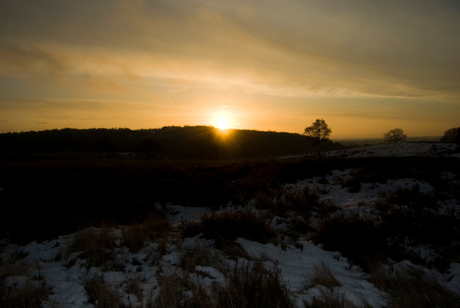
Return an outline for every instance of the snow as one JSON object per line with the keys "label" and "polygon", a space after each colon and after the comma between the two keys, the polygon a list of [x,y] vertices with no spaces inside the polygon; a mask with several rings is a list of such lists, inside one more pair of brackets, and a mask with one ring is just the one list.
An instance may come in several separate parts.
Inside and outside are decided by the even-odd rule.
{"label": "snow", "polygon": [[[450,143],[415,143],[406,143],[384,144],[375,145],[362,147],[336,151],[329,151],[324,153],[324,156],[329,157],[333,156],[352,157],[367,157],[390,156],[403,156],[426,155],[437,155],[456,150],[458,146]],[[458,153],[452,155],[458,158]]]}
{"label": "snow", "polygon": [[[5,286],[20,286],[33,277],[41,276],[52,291],[44,307],[56,305],[60,307],[93,307],[84,286],[85,280],[92,277],[102,277],[103,281],[123,295],[124,304],[141,304],[135,294],[127,294],[126,285],[132,280],[138,278],[145,298],[149,294],[158,295],[159,291],[158,279],[162,276],[181,272],[180,261],[185,252],[193,249],[198,244],[211,249],[215,242],[211,240],[201,239],[199,235],[179,240],[166,246],[166,253],[153,263],[151,255],[158,253],[159,243],[149,242],[137,253],[132,253],[121,244],[121,230],[111,229],[110,233],[117,238],[116,261],[125,263],[123,269],[105,271],[101,268],[93,267],[87,270],[86,263],[76,253],[69,255],[66,252],[75,234],[62,236],[42,243],[32,242],[24,246],[2,243],[0,258],[3,264],[12,268],[27,264],[27,270],[20,273],[14,273],[4,279]],[[271,243],[263,244],[242,238],[235,240],[254,258],[260,257],[265,260],[263,264],[268,268],[276,265],[281,271],[282,276],[298,306],[303,307],[302,301],[311,302],[313,297],[321,297],[325,287],[317,285],[307,289],[306,284],[313,276],[317,267],[325,264],[341,285],[333,288],[335,293],[342,294],[349,300],[357,305],[362,305],[366,302],[375,307],[385,307],[387,295],[368,281],[369,275],[363,272],[360,267],[354,266],[338,252],[326,251],[305,237],[299,239],[302,249],[289,244],[284,247]],[[371,212],[380,194],[400,188],[409,188],[418,184],[422,193],[430,193],[434,188],[428,183],[408,178],[390,180],[385,183],[363,183],[359,192],[351,193],[347,187],[342,187],[341,182],[352,176],[352,170],[336,170],[326,176],[326,185],[319,177],[306,179],[286,186],[295,189],[301,189],[306,186],[327,191],[321,198],[331,201],[340,208],[342,213],[350,214]],[[408,143],[390,145],[386,144],[341,151],[327,152],[327,156],[345,156],[349,157],[417,155],[424,154],[438,154],[443,151],[454,150],[455,146],[449,144]],[[201,215],[210,211],[208,208],[189,207],[167,204],[171,220],[176,227],[183,221],[197,220]],[[460,263],[452,263],[447,273],[442,274],[434,269],[423,269],[460,296]],[[226,284],[226,276],[215,267],[197,265],[194,271],[205,275],[191,274],[192,279],[209,287],[215,284]],[[281,233],[288,226],[286,218],[275,216],[268,222]],[[432,252],[429,246],[420,246],[415,248],[422,257],[429,259]],[[417,267],[407,260],[395,264],[394,268]],[[220,254],[224,264],[234,264],[234,260],[226,259],[225,254]],[[456,201],[446,202],[451,205],[455,205]]]}
{"label": "snow", "polygon": [[303,245],[303,249],[296,248],[295,246],[290,246],[285,250],[270,243],[265,245],[240,238],[237,241],[250,255],[255,256],[265,255],[272,259],[277,261],[278,266],[282,271],[283,276],[291,291],[297,294],[298,298],[309,300],[311,294],[320,294],[319,288],[322,286],[316,286],[304,293],[305,286],[307,279],[315,273],[315,266],[320,266],[323,262],[328,266],[332,273],[342,285],[336,289],[340,294],[345,294],[347,298],[360,305],[362,297],[374,306],[372,307],[382,307],[385,303],[385,294],[366,281],[367,275],[359,268],[355,266],[351,267],[346,258],[341,257],[337,259],[338,253],[325,251],[310,241],[299,241]]}

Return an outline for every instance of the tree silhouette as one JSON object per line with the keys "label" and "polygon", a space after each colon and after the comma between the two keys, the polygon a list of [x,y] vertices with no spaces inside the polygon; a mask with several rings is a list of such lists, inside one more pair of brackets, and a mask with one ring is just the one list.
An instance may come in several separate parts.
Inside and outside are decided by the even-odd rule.
{"label": "tree silhouette", "polygon": [[456,128],[452,128],[444,132],[444,134],[440,141],[440,142],[451,143],[455,143],[459,144],[460,142],[460,127]]}
{"label": "tree silhouette", "polygon": [[399,128],[396,128],[384,134],[384,138],[386,142],[391,143],[395,143],[402,142],[406,141],[408,135],[404,134],[403,130]]}
{"label": "tree silhouette", "polygon": [[310,126],[305,128],[304,134],[314,138],[316,146],[317,146],[318,150],[318,155],[321,160],[321,156],[320,147],[322,141],[326,141],[330,140],[328,138],[331,133],[331,130],[323,119],[318,119]]}

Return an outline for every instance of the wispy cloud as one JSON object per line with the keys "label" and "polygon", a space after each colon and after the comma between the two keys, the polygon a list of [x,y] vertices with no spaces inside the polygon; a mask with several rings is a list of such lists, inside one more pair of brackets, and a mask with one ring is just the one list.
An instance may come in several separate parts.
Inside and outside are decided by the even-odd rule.
{"label": "wispy cloud", "polygon": [[[139,101],[155,106],[165,106],[177,113],[178,105],[187,110],[210,101],[224,103],[223,108],[237,109],[238,101],[223,101],[228,97],[236,97],[248,104],[262,97],[276,97],[286,110],[311,100],[334,99],[346,101],[350,99],[374,101],[392,99],[399,104],[449,102],[449,113],[459,115],[460,45],[460,8],[454,1],[406,1],[363,2],[359,0],[305,1],[222,1],[192,0],[177,4],[166,0],[70,1],[51,0],[43,3],[31,0],[16,0],[3,5],[0,11],[0,79],[14,81],[16,87],[0,88],[0,95],[19,99],[33,96],[33,89],[38,83],[42,89],[41,97],[100,98],[104,100]],[[361,111],[354,109],[342,116],[358,116]],[[260,99],[263,111],[269,105]],[[378,117],[370,113],[363,113],[363,117]],[[0,112],[8,107],[0,104]],[[175,105],[169,104],[172,94]],[[319,106],[325,114],[329,111]],[[91,106],[80,102],[81,106]]]}
{"label": "wispy cloud", "polygon": [[164,93],[174,93],[181,92],[189,90],[188,88],[183,88],[181,89],[171,90]]}

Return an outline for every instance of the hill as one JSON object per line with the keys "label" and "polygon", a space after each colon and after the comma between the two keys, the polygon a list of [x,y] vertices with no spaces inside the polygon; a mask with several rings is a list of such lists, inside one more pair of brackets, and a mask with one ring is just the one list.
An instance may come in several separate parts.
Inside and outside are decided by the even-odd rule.
{"label": "hill", "polygon": [[[260,157],[301,154],[315,151],[311,137],[304,136],[299,134],[267,131],[243,130],[232,129],[224,132],[211,126],[187,126],[183,127],[169,126],[158,129],[131,130],[127,128],[71,129],[72,128],[50,130],[0,134],[0,142],[3,152],[24,152],[29,153],[67,151],[99,153],[108,156],[114,156],[121,152],[128,153],[132,156],[184,158],[189,159],[224,159]],[[330,141],[322,145],[322,150],[337,150],[345,148],[340,144]]]}

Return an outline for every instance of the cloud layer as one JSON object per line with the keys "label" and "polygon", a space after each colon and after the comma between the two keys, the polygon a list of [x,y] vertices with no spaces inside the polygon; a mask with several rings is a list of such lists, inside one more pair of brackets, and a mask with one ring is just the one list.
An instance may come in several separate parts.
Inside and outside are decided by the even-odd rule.
{"label": "cloud layer", "polygon": [[[456,1],[304,1],[157,1],[92,1],[88,0],[72,1],[15,1],[5,0],[0,5],[0,73],[0,110],[12,110],[5,101],[30,100],[53,100],[57,109],[68,108],[58,99],[84,99],[127,102],[117,107],[128,111],[132,102],[148,103],[149,108],[163,117],[196,117],[189,110],[201,110],[205,118],[213,109],[227,104],[223,101],[229,97],[233,100],[232,107],[241,114],[252,113],[261,108],[269,111],[264,118],[254,116],[251,128],[264,129],[261,121],[278,125],[275,130],[293,129],[278,119],[270,119],[270,112],[285,115],[303,113],[314,118],[335,113],[347,118],[358,114],[369,120],[379,116],[375,111],[383,104],[385,108],[396,104],[404,110],[415,108],[434,111],[425,104],[446,108],[435,110],[435,117],[453,113],[459,117],[460,43],[460,8]],[[384,116],[394,121],[401,114],[388,108]],[[178,107],[172,114],[162,110],[163,103]],[[52,119],[34,119],[34,123],[53,123]],[[323,100],[334,100],[333,105],[339,107],[332,110],[329,103],[323,104]],[[425,122],[429,114],[420,114],[420,123]],[[182,125],[200,123],[169,123]],[[119,110],[111,109],[115,115]]]}

